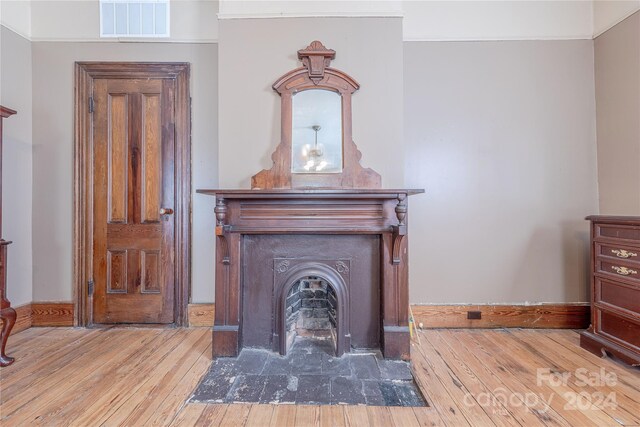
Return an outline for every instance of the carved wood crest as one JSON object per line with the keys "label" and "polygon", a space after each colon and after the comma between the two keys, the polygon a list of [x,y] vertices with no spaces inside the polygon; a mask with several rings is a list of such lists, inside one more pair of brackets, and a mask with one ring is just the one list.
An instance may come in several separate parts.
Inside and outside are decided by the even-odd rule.
{"label": "carved wood crest", "polygon": [[[337,69],[329,67],[331,60],[335,58],[335,50],[327,49],[320,41],[313,41],[309,46],[298,51],[298,57],[304,65],[285,74],[273,84],[273,89],[281,95],[281,141],[272,155],[273,165],[271,169],[263,170],[252,177],[252,189],[331,188],[351,188],[372,189],[381,188],[381,176],[371,168],[364,168],[359,164],[362,155],[352,139],[352,116],[351,95],[359,89],[359,84],[347,74]],[[293,172],[292,166],[293,114],[294,95],[313,88],[337,93],[341,99],[341,121],[342,163],[339,173],[307,173]],[[320,126],[315,126],[316,137]]]}

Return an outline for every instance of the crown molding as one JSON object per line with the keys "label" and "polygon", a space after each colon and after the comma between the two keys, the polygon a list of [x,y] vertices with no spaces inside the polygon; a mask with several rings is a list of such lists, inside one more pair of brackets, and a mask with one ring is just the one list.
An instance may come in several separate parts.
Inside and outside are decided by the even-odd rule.
{"label": "crown molding", "polygon": [[244,0],[221,0],[218,7],[218,20],[237,19],[262,19],[285,18],[317,18],[340,17],[354,18],[381,17],[403,17],[403,2],[399,0],[315,0],[276,0],[266,1]]}
{"label": "crown molding", "polygon": [[1,24],[0,22],[0,26],[4,27],[14,33],[28,41],[33,41],[33,39],[28,35],[18,30],[12,26],[3,22]]}
{"label": "crown molding", "polygon": [[38,37],[29,39],[33,42],[45,42],[78,43],[122,43],[155,44],[153,43],[162,44],[217,44],[219,40],[215,39],[172,39],[168,38],[166,39],[152,38],[148,39],[144,38],[55,38]]}
{"label": "crown molding", "polygon": [[268,19],[291,18],[402,18],[405,16],[401,13],[379,12],[369,12],[365,14],[352,12],[332,12],[330,13],[245,13],[218,13],[217,15],[219,20],[252,19]]}
{"label": "crown molding", "polygon": [[513,41],[563,41],[586,40],[592,40],[591,35],[577,35],[573,36],[546,36],[516,37],[518,36],[510,37],[423,37],[404,37],[402,42],[498,42],[502,41],[506,42]]}
{"label": "crown molding", "polygon": [[618,19],[612,22],[611,24],[596,32],[594,32],[593,39],[595,39],[601,35],[605,33],[616,26],[630,17],[637,13],[640,13],[640,6],[637,10],[630,11]]}

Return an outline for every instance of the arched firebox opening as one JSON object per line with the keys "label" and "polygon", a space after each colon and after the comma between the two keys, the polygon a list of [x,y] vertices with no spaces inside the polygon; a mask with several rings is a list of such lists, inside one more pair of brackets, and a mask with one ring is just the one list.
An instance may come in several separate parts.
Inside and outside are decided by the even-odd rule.
{"label": "arched firebox opening", "polygon": [[306,337],[317,341],[319,345],[329,346],[337,357],[350,350],[348,290],[346,283],[338,272],[328,265],[321,263],[306,263],[293,268],[276,286],[276,324],[273,342],[274,346],[274,351],[278,351],[281,355],[286,355],[294,343],[297,336]]}
{"label": "arched firebox opening", "polygon": [[335,290],[328,281],[316,276],[307,276],[299,280],[290,288],[286,300],[285,316],[286,352],[290,351],[296,342],[296,336],[307,342],[314,342],[320,347],[330,350],[331,354],[335,354],[337,339],[337,296]]}

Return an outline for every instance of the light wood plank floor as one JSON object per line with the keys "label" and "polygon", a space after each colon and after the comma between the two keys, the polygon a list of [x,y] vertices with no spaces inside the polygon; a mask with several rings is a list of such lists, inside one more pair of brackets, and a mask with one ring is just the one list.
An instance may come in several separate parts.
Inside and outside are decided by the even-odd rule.
{"label": "light wood plank floor", "polygon": [[117,328],[104,329],[32,328],[9,337],[8,350],[18,360],[12,366],[0,369],[0,425],[94,426],[193,425],[258,426],[423,426],[428,425],[459,426],[636,426],[640,425],[640,371],[607,359],[601,359],[581,349],[576,331],[562,330],[429,330],[419,333],[419,341],[413,341],[413,368],[422,391],[431,406],[427,408],[403,408],[355,406],[231,405],[186,404],[187,399],[210,364],[211,338],[209,329],[163,329]]}

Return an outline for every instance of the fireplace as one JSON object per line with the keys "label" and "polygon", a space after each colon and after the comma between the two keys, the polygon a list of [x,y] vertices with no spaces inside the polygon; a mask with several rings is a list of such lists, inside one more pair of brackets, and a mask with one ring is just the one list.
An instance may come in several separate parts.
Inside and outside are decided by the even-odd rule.
{"label": "fireplace", "polygon": [[[379,237],[374,235],[354,235],[290,234],[260,235],[245,235],[241,247],[244,254],[242,302],[242,346],[268,348],[283,355],[287,352],[287,338],[292,339],[293,332],[287,326],[287,319],[300,321],[303,326],[315,322],[319,328],[325,315],[332,315],[335,329],[335,354],[339,355],[349,351],[352,346],[359,348],[380,348],[380,298]],[[287,314],[287,303],[294,299],[290,293],[300,286],[304,286],[300,291],[300,312]],[[314,297],[308,298],[312,293],[319,297],[323,290],[317,287],[326,289],[327,296],[334,295],[335,302]],[[358,304],[352,304],[351,295],[358,295]],[[303,289],[307,284],[314,289]],[[330,312],[328,308],[334,308],[335,314]]]}
{"label": "fireplace", "polygon": [[359,88],[358,82],[345,73],[329,66],[336,52],[315,41],[297,54],[304,65],[281,76],[272,87],[281,97],[281,141],[272,156],[273,167],[252,176],[252,190],[197,190],[216,197],[215,320],[213,330],[213,356],[235,356],[244,348],[260,348],[286,355],[297,334],[332,340],[332,353],[339,356],[354,349],[380,349],[385,358],[408,359],[410,351],[408,320],[408,197],[424,190],[382,189],[380,174],[360,164],[361,154],[352,139],[351,97]]}
{"label": "fireplace", "polygon": [[280,353],[286,355],[293,346],[296,337],[300,336],[323,341],[328,340],[334,354],[338,355],[337,350],[338,302],[338,296],[332,284],[320,276],[307,276],[294,282],[286,295],[284,313],[276,311],[276,316],[284,322],[285,345],[280,345]]}
{"label": "fireplace", "polygon": [[318,190],[198,190],[216,196],[217,233],[216,274],[216,305],[213,344],[214,356],[235,356],[243,347],[268,349],[283,355],[287,353],[287,336],[291,339],[291,324],[287,327],[294,308],[287,305],[295,299],[296,286],[313,283],[334,296],[336,304],[320,302],[318,298],[310,298],[303,307],[300,299],[298,317],[310,309],[334,307],[335,352],[338,356],[353,349],[381,349],[386,358],[409,358],[408,294],[407,198],[414,190]]}

